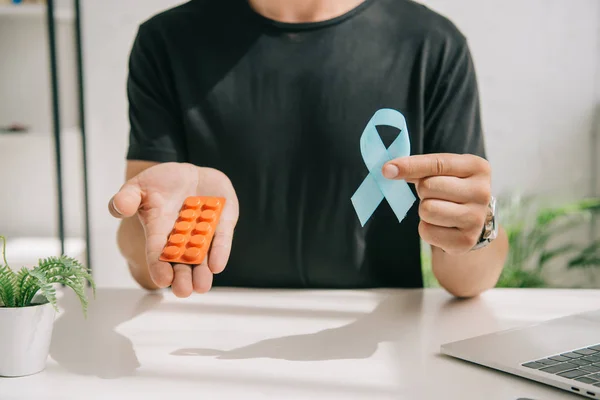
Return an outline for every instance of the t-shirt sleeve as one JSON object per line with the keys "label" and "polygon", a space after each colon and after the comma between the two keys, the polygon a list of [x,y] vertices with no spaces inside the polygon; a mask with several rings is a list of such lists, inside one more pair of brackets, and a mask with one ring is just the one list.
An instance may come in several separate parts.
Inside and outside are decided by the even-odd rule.
{"label": "t-shirt sleeve", "polygon": [[472,154],[486,158],[484,138],[482,127],[478,85],[473,60],[466,39],[462,38],[445,47],[442,53],[440,65],[431,84],[428,96],[426,96],[424,153],[443,153]]}
{"label": "t-shirt sleeve", "polygon": [[127,154],[127,160],[140,160],[160,162],[185,162],[184,132],[182,120],[177,103],[173,81],[166,50],[161,44],[161,37],[143,23],[139,28],[130,53],[127,83],[127,94],[129,105],[129,120],[130,124],[129,143]]}

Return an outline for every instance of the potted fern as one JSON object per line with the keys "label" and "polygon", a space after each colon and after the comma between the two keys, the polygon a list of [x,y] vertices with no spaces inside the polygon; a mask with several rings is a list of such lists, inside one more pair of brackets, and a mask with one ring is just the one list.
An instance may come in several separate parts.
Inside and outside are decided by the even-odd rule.
{"label": "potted fern", "polygon": [[85,316],[87,313],[86,281],[90,283],[95,293],[95,285],[89,271],[76,260],[65,256],[42,259],[33,269],[24,267],[17,271],[12,270],[6,259],[6,239],[0,235],[2,246],[2,260],[0,260],[0,377],[13,377],[31,375],[42,371],[46,365],[54,323],[55,315],[58,310],[55,284],[62,284],[74,290],[80,300]]}

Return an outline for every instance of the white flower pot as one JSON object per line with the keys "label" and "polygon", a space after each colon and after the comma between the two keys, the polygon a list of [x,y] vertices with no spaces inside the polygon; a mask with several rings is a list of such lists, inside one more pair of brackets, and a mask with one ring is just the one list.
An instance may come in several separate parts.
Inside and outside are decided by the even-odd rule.
{"label": "white flower pot", "polygon": [[51,304],[47,303],[27,307],[15,308],[0,307],[0,376],[7,377],[14,377],[30,375],[40,372],[45,368],[49,352],[55,316],[55,311]]}

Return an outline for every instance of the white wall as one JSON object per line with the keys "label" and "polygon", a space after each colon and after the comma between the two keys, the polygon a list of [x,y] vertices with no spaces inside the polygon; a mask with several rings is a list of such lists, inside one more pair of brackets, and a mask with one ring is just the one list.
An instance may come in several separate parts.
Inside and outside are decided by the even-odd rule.
{"label": "white wall", "polygon": [[[4,126],[13,123],[22,123],[28,126],[32,132],[25,135],[0,135],[0,233],[10,237],[21,236],[50,236],[58,234],[54,144],[52,132],[50,78],[49,73],[48,40],[44,13],[16,16],[0,15],[0,125]],[[72,22],[61,18],[56,26],[59,68],[58,72],[62,127],[65,131],[61,141],[63,148],[63,167],[65,191],[66,229],[68,235],[81,236],[83,225],[81,218],[82,209],[80,137],[74,129],[77,125],[77,113],[74,40]]]}
{"label": "white wall", "polygon": [[[425,0],[426,4],[451,18],[469,38],[479,76],[488,152],[494,169],[494,188],[499,193],[520,190],[540,192],[555,196],[574,196],[589,195],[592,189],[590,168],[593,149],[590,145],[595,108],[600,106],[600,2],[593,0],[451,0]],[[128,54],[139,23],[156,12],[182,2],[174,0],[83,0],[83,10],[89,150],[93,239],[93,257],[96,279],[100,285],[133,286],[131,280],[115,246],[116,223],[105,210],[107,202],[123,181],[128,128],[125,88]],[[13,217],[0,207],[0,227]]]}

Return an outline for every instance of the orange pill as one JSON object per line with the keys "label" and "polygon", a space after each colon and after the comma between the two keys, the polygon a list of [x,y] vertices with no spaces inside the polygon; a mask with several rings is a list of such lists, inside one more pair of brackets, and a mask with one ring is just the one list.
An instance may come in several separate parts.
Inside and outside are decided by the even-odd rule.
{"label": "orange pill", "polygon": [[201,250],[199,248],[195,247],[189,247],[185,252],[183,256],[183,258],[189,261],[193,261],[199,258],[201,254]]}
{"label": "orange pill", "polygon": [[201,207],[202,203],[202,199],[199,197],[188,197],[185,201],[183,206],[187,209],[197,209]]}
{"label": "orange pill", "polygon": [[216,215],[215,211],[211,210],[206,210],[201,212],[199,220],[202,221],[211,222],[215,219]]}
{"label": "orange pill", "polygon": [[194,230],[194,233],[197,234],[201,235],[205,235],[209,233],[211,229],[211,225],[207,222],[201,222],[197,224]]}
{"label": "orange pill", "polygon": [[216,210],[219,208],[220,204],[220,200],[216,198],[209,198],[205,203],[203,207],[205,209]]}
{"label": "orange pill", "polygon": [[180,219],[183,221],[192,221],[196,219],[196,212],[192,209],[186,209],[180,213]]}
{"label": "orange pill", "polygon": [[184,235],[180,234],[173,234],[169,239],[168,244],[174,246],[181,246],[185,243],[186,239],[186,238]]}
{"label": "orange pill", "polygon": [[170,259],[174,259],[179,256],[181,252],[181,248],[176,246],[169,246],[164,249],[162,254],[165,258]]}
{"label": "orange pill", "polygon": [[202,247],[206,242],[206,237],[203,235],[195,235],[193,236],[192,236],[189,242],[189,245],[192,247]]}
{"label": "orange pill", "polygon": [[185,233],[189,231],[192,227],[192,224],[189,222],[185,221],[181,221],[175,224],[175,231],[178,233]]}

